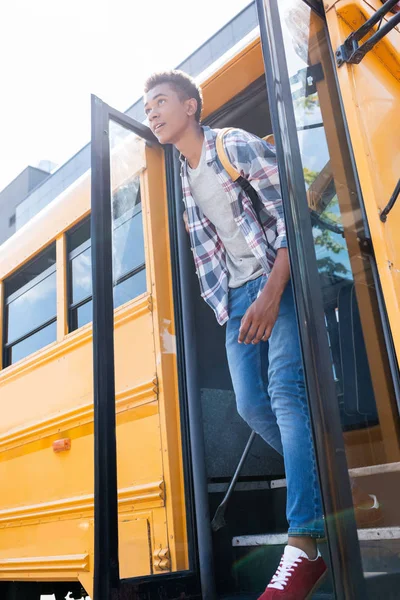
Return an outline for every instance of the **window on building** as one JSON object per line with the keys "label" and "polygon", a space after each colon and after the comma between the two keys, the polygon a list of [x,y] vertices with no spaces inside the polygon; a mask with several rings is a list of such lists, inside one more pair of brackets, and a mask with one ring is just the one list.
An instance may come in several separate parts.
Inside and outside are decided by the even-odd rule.
{"label": "window on building", "polygon": [[4,354],[4,367],[9,366],[56,340],[56,249],[54,243],[37,257],[6,280],[5,285]]}
{"label": "window on building", "polygon": [[9,217],[9,227],[13,227],[15,225],[16,221],[16,214],[14,214]]}
{"label": "window on building", "polygon": [[[113,195],[113,270],[114,292],[114,307],[116,308],[146,291],[146,281],[142,209],[138,179],[135,179],[117,190]],[[92,284],[90,219],[87,219],[71,231],[68,236],[69,290],[69,331],[73,331],[92,321]]]}

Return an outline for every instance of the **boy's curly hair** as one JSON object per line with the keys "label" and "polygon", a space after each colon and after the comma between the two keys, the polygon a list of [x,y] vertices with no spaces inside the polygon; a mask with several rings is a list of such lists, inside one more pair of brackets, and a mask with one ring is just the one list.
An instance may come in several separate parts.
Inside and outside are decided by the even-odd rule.
{"label": "boy's curly hair", "polygon": [[197,102],[197,110],[195,114],[195,118],[197,122],[200,122],[203,100],[201,90],[192,77],[181,71],[177,70],[169,70],[171,71],[157,72],[151,75],[146,81],[144,87],[144,92],[147,93],[157,85],[167,83],[171,85],[182,99],[194,98]]}

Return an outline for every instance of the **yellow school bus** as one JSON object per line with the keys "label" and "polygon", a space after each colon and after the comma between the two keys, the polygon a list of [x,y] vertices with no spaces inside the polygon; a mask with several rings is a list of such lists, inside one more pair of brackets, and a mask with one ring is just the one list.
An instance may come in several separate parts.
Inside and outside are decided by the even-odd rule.
{"label": "yellow school bus", "polygon": [[[0,247],[0,325],[2,342],[0,385],[2,416],[0,427],[0,598],[6,600],[39,600],[42,594],[73,598],[88,594],[93,600],[159,598],[256,598],[271,576],[286,540],[284,467],[278,455],[257,439],[249,445],[250,430],[238,417],[224,350],[224,333],[202,300],[183,222],[178,157],[170,147],[161,148],[141,119],[120,113],[93,96],[91,166]],[[374,0],[259,0],[249,8],[259,23],[199,77],[204,97],[203,122],[213,127],[241,127],[262,137],[273,134],[280,174],[301,343],[326,524],[326,539],[320,545],[330,565],[330,578],[315,598],[396,598],[400,576],[400,511],[397,498],[400,489],[399,374],[400,338],[400,204],[395,204],[400,192],[400,18],[397,2]],[[381,506],[375,522],[351,495],[352,481]],[[240,26],[240,16],[224,29],[224,33]]]}

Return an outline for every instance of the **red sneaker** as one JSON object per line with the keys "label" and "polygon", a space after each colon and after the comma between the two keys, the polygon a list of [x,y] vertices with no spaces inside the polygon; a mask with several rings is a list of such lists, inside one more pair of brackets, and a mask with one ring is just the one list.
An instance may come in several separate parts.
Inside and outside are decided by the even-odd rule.
{"label": "red sneaker", "polygon": [[277,570],[270,583],[258,600],[276,600],[280,599],[291,600],[306,600],[311,599],[313,593],[319,587],[327,573],[327,567],[319,552],[316,560],[310,560],[307,555],[303,551],[292,546],[286,546],[285,550]]}

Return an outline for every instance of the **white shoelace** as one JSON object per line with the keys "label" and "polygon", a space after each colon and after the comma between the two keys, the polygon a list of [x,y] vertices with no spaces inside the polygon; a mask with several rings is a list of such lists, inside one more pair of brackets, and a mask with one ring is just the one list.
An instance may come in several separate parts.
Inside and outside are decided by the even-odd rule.
{"label": "white shoelace", "polygon": [[276,572],[272,578],[270,584],[266,587],[280,590],[284,589],[296,567],[303,561],[302,557],[290,559],[284,555],[281,560]]}

